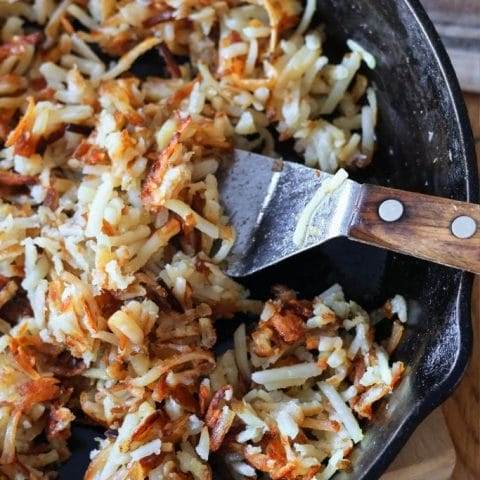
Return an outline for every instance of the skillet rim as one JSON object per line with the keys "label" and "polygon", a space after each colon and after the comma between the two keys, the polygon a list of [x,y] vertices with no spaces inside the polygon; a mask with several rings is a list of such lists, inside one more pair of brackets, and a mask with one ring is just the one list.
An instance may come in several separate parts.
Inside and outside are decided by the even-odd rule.
{"label": "skillet rim", "polygon": [[[454,364],[442,383],[432,386],[424,398],[420,400],[413,398],[413,406],[410,414],[396,431],[392,433],[389,441],[385,445],[382,452],[369,469],[361,474],[359,480],[376,480],[384,473],[419,425],[432,411],[443,403],[454,391],[463,377],[470,359],[473,343],[473,331],[471,317],[471,300],[474,275],[463,271],[456,279],[456,296],[454,309],[448,315],[454,315],[458,320],[460,339],[460,347],[456,354]],[[479,180],[474,139],[470,122],[460,85],[452,64],[441,39],[432,22],[419,0],[403,0],[403,1],[422,30],[423,35],[430,49],[435,56],[447,89],[455,120],[455,125],[459,134],[459,140],[464,153],[461,160],[465,165],[465,175],[466,199],[455,198],[473,203],[479,203]]]}

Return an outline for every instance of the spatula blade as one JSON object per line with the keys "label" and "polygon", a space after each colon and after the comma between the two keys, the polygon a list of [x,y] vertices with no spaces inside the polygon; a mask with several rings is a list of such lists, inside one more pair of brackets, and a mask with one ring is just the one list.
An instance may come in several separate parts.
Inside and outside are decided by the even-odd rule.
{"label": "spatula blade", "polygon": [[322,202],[321,208],[315,214],[311,220],[315,227],[310,228],[304,244],[300,246],[294,243],[293,236],[300,214],[324,181],[330,179],[332,175],[292,162],[284,162],[260,155],[235,149],[231,158],[223,163],[218,176],[220,197],[230,221],[236,231],[237,238],[227,261],[226,273],[235,278],[248,275],[334,237],[346,235],[352,212],[352,207],[360,186],[351,180],[346,181]]}

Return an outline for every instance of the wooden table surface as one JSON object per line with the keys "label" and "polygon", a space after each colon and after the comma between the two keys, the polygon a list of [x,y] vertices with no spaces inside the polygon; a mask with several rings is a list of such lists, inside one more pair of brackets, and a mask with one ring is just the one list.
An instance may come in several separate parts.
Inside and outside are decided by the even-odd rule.
{"label": "wooden table surface", "polygon": [[[442,407],[451,437],[454,443],[457,455],[457,461],[452,480],[480,480],[480,277],[476,277],[472,305],[472,318],[474,326],[474,347],[471,362],[463,380],[454,394]],[[465,94],[465,97],[476,141],[477,159],[480,171],[480,95]]]}

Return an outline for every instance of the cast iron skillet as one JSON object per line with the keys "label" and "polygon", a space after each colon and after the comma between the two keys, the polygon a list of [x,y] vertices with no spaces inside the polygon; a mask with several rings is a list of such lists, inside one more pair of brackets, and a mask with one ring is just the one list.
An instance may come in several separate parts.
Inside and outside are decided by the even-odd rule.
{"label": "cast iron skillet", "polygon": [[[377,132],[379,148],[371,168],[357,176],[359,180],[472,202],[478,202],[478,183],[472,136],[457,80],[441,42],[418,0],[322,0],[318,2],[319,14],[315,22],[327,24],[328,44],[344,45],[347,38],[353,38],[375,55],[378,63],[376,70],[368,73],[376,87],[381,115]],[[409,366],[407,375],[386,406],[380,407],[363,441],[353,456],[354,472],[335,477],[359,480],[376,479],[382,474],[419,423],[453,391],[466,367],[471,349],[470,295],[473,277],[469,274],[344,240],[334,240],[329,243],[245,280],[255,298],[268,297],[271,284],[283,283],[299,291],[302,297],[311,297],[334,282],[342,283],[348,296],[370,307],[377,306],[396,293],[403,294],[409,301],[410,317],[408,330],[396,356]],[[60,478],[74,480],[82,478],[88,461],[88,451],[94,447],[93,437],[99,433],[77,426],[73,433],[71,460],[61,470]],[[232,332],[231,327],[222,332],[225,339]],[[326,52],[334,58],[334,52]]]}

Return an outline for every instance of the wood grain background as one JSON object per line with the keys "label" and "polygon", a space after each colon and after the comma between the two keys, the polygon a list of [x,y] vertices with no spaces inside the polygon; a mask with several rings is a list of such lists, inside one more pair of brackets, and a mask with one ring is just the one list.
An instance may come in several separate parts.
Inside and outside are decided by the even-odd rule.
{"label": "wood grain background", "polygon": [[[476,277],[472,305],[472,318],[474,325],[474,346],[471,363],[460,386],[454,394],[442,407],[449,431],[455,446],[457,455],[457,463],[451,480],[480,480],[480,277]],[[466,101],[475,137],[477,150],[477,160],[480,168],[480,95],[465,95]]]}
{"label": "wood grain background", "polygon": [[479,0],[421,0],[422,4],[430,11],[442,12],[446,15],[451,14],[457,16],[459,12],[463,12],[465,19],[470,15],[470,22],[480,22],[480,18],[474,18],[478,13],[480,8],[480,4]]}
{"label": "wood grain background", "polygon": [[480,0],[422,0],[422,1],[442,38],[458,75],[462,88],[466,91],[480,93]]}

